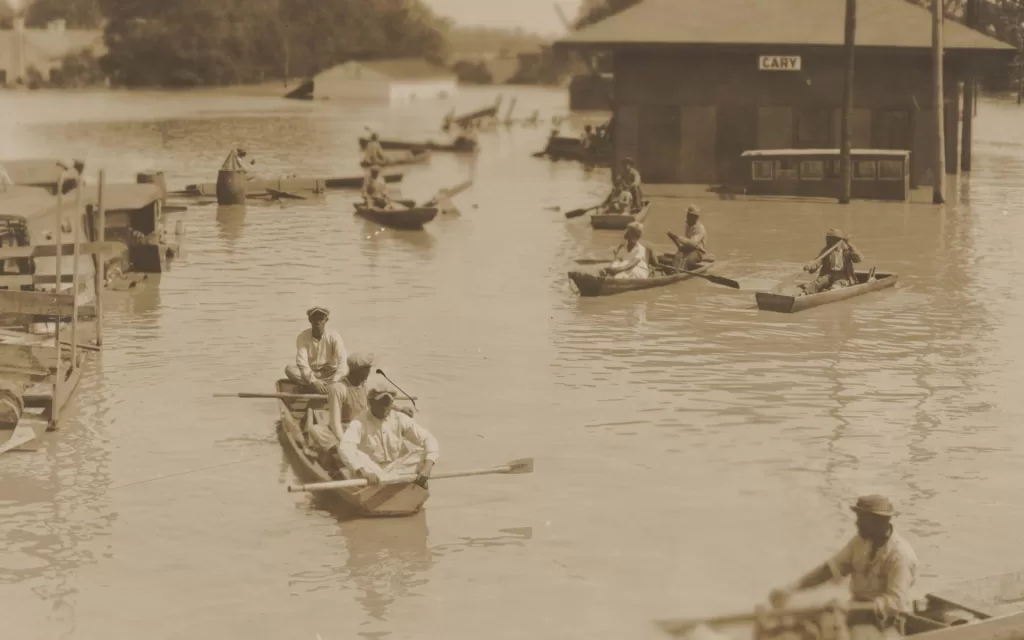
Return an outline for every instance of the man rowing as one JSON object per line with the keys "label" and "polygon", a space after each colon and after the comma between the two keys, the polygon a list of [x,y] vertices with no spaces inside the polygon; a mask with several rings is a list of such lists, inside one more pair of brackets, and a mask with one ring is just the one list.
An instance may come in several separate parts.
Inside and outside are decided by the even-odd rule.
{"label": "man rowing", "polygon": [[372,165],[369,172],[365,177],[361,194],[367,206],[379,209],[386,209],[391,207],[392,201],[387,191],[387,186],[386,182],[380,174],[380,167],[376,165]]}
{"label": "man rowing", "polygon": [[619,246],[615,251],[615,258],[611,265],[601,271],[601,275],[608,276],[618,279],[641,279],[649,277],[650,269],[648,258],[649,254],[647,247],[639,242],[642,235],[643,228],[642,224],[634,221],[629,223],[624,233],[625,243]]}
{"label": "man rowing", "polygon": [[696,206],[690,205],[687,210],[686,225],[682,238],[671,231],[667,233],[676,245],[677,252],[672,261],[671,265],[674,269],[690,271],[697,267],[703,260],[706,252],[707,231],[699,219],[700,211]]}
{"label": "man rowing", "polygon": [[910,591],[916,581],[917,557],[908,542],[894,531],[891,520],[896,514],[890,501],[879,494],[860,497],[851,508],[856,514],[857,534],[832,558],[791,585],[772,591],[769,598],[776,608],[785,607],[791,593],[813,588],[830,580],[851,576],[850,588],[853,601],[872,603],[875,609],[872,613],[851,612],[848,621],[850,628],[850,640],[874,640],[878,638],[898,638],[902,633],[902,626],[898,621],[898,613],[912,613],[913,607]]}
{"label": "man rowing", "polygon": [[384,152],[377,133],[373,132],[370,136],[369,140],[364,150],[363,162],[371,166],[378,165],[384,165],[388,163],[388,159]]}
{"label": "man rowing", "polygon": [[337,449],[345,430],[353,419],[361,415],[368,408],[366,382],[370,375],[374,359],[373,354],[360,352],[352,354],[347,358],[348,371],[347,375],[330,386],[328,393],[328,421],[306,425],[314,451],[319,455],[320,464],[334,476],[338,476],[341,468],[341,460]]}
{"label": "man rowing", "polygon": [[826,247],[819,253],[819,257],[837,244],[841,244],[825,257],[816,259],[804,266],[804,270],[810,273],[818,270],[818,275],[816,279],[800,287],[800,295],[808,295],[848,286],[856,283],[854,264],[862,261],[864,255],[853,246],[848,237],[841,230],[833,228],[826,231]]}
{"label": "man rowing", "polygon": [[397,392],[391,385],[383,382],[374,382],[367,394],[368,409],[350,423],[341,438],[338,450],[345,465],[355,476],[366,479],[371,486],[393,478],[415,474],[417,484],[427,489],[427,481],[439,456],[439,445],[435,437],[411,417],[402,412],[392,410]]}
{"label": "man rowing", "polygon": [[287,378],[307,391],[314,391],[321,394],[328,393],[330,384],[340,379],[347,374],[346,355],[344,343],[339,334],[326,329],[329,311],[321,307],[313,307],[306,312],[311,326],[300,333],[296,340],[296,363],[286,367],[285,372]]}
{"label": "man rowing", "polygon": [[632,197],[632,203],[633,211],[638,211],[643,207],[642,192],[642,183],[640,173],[636,168],[634,160],[628,157],[623,160],[622,181],[625,187],[629,190]]}

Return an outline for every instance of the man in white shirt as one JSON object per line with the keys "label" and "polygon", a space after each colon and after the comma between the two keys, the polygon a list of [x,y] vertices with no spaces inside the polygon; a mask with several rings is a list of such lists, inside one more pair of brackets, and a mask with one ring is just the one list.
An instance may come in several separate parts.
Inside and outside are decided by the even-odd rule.
{"label": "man in white shirt", "polygon": [[308,389],[312,389],[321,394],[327,394],[332,383],[341,380],[347,373],[347,356],[343,340],[338,333],[326,330],[326,324],[329,317],[329,311],[321,307],[315,307],[308,310],[307,314],[311,327],[301,332],[296,339],[296,363],[286,367],[285,374],[289,380]]}
{"label": "man in white shirt", "polygon": [[439,456],[439,446],[435,437],[411,417],[400,411],[392,411],[397,392],[390,384],[376,381],[367,392],[368,409],[359,418],[352,421],[344,432],[338,449],[342,461],[355,476],[366,479],[371,486],[392,478],[415,474],[417,483],[426,488],[427,481]]}

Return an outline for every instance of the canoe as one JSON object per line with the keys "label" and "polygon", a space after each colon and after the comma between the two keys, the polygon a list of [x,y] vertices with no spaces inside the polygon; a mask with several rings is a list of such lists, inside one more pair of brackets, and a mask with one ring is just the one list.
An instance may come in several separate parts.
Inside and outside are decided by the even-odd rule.
{"label": "canoe", "polygon": [[1024,571],[1017,571],[956,583],[926,595],[928,616],[932,618],[934,612],[940,612],[948,616],[950,612],[956,612],[962,616],[965,612],[975,618],[989,617],[993,618],[1011,615],[1024,612]]}
{"label": "canoe", "polygon": [[[572,271],[567,274],[578,290],[581,297],[592,297],[612,295],[627,292],[665,286],[694,278],[695,276],[688,273],[682,273],[665,276],[655,276],[642,279],[619,279],[576,271]],[[706,273],[714,263],[699,264],[691,273]]]}
{"label": "canoe", "polygon": [[438,209],[434,207],[421,207],[406,209],[385,210],[368,207],[361,203],[355,203],[356,214],[375,223],[398,229],[422,229],[425,224],[433,220],[438,215]]}
{"label": "canoe", "polygon": [[[425,163],[430,157],[430,151],[423,149],[416,149],[409,151],[396,151],[389,153],[385,153],[387,160],[382,166],[392,166],[418,164]],[[364,160],[359,165],[363,167],[367,167],[371,164]]]}
{"label": "canoe", "polygon": [[876,273],[874,281],[868,282],[868,272],[855,272],[859,284],[815,294],[795,297],[781,293],[788,285],[780,285],[769,292],[759,292],[755,293],[758,309],[783,313],[793,313],[806,309],[851,298],[871,292],[889,288],[895,286],[898,280],[898,274]]}
{"label": "canoe", "polygon": [[584,147],[582,142],[578,137],[558,136],[551,136],[544,150],[534,155],[542,156],[555,160],[564,160],[577,161],[596,166],[607,166],[611,164],[611,149],[606,145],[599,144],[588,149]]}
{"label": "canoe", "polygon": [[650,200],[645,200],[642,208],[635,214],[592,214],[590,220],[592,228],[603,230],[624,230],[631,221],[642,222],[647,216],[650,206]]}
{"label": "canoe", "polygon": [[[326,189],[362,189],[365,176],[353,176],[351,177],[316,178],[287,178],[275,180],[266,180],[256,179],[248,181],[246,188],[247,195],[256,195],[267,194],[271,190],[281,192],[292,192],[303,191],[322,192]],[[216,183],[188,184],[180,195],[195,196],[215,196],[217,192]],[[404,177],[404,173],[391,173],[382,175],[386,183],[396,183],[402,181]]]}
{"label": "canoe", "polygon": [[[334,480],[323,468],[305,445],[305,428],[308,420],[326,420],[326,400],[291,399],[287,400],[277,399],[281,418],[278,430],[279,438],[297,474],[303,482],[326,482]],[[320,493],[337,499],[362,517],[391,517],[412,515],[420,510],[429,497],[429,491],[413,483],[378,486],[350,489],[337,489]],[[277,393],[297,393],[297,387],[287,379],[277,380],[276,389]]]}
{"label": "canoe", "polygon": [[[382,139],[378,140],[384,150],[422,150],[452,152],[471,152],[475,150],[477,146],[477,142],[464,138],[456,138],[451,142],[445,143],[441,143],[430,140],[424,141],[408,141],[389,139]],[[360,148],[365,149],[370,139],[365,137],[360,137],[359,142]]]}

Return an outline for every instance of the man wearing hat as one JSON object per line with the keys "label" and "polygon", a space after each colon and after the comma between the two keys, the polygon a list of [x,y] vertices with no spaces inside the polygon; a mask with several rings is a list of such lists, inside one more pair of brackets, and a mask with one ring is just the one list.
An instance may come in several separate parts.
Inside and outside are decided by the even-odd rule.
{"label": "man wearing hat", "polygon": [[330,386],[328,393],[328,420],[317,420],[312,424],[307,424],[308,436],[322,466],[334,475],[341,467],[337,448],[344,431],[352,419],[362,414],[368,406],[367,401],[366,381],[369,377],[374,359],[373,353],[354,353],[347,357],[348,372],[345,377]]}
{"label": "man wearing hat", "polygon": [[804,266],[804,270],[810,273],[818,270],[818,277],[813,281],[802,286],[801,295],[813,294],[836,288],[850,286],[856,282],[854,264],[862,261],[864,255],[853,246],[848,237],[841,230],[833,228],[826,231],[826,246],[819,252],[819,256],[827,251],[838,243],[842,245],[823,258],[816,259]]}
{"label": "man wearing hat", "polygon": [[703,261],[706,254],[706,246],[707,232],[705,226],[699,221],[700,213],[699,208],[692,204],[687,208],[686,227],[682,238],[670,231],[668,235],[677,246],[677,253],[674,257],[672,265],[675,269],[688,270],[694,269]]}
{"label": "man wearing hat", "polygon": [[384,152],[376,132],[370,134],[369,140],[364,150],[364,154],[363,163],[370,166],[377,165],[383,165],[387,163],[388,159]]}
{"label": "man wearing hat", "polygon": [[623,160],[622,167],[622,181],[625,187],[630,193],[632,197],[632,205],[633,211],[639,211],[643,206],[641,182],[641,177],[632,158],[628,157]]}
{"label": "man wearing hat", "polygon": [[851,640],[870,640],[881,637],[900,637],[902,630],[898,618],[899,613],[913,613],[913,603],[910,592],[916,580],[917,568],[917,557],[907,541],[893,530],[891,520],[896,513],[890,500],[881,495],[867,495],[859,498],[851,508],[856,515],[857,534],[831,559],[790,586],[773,591],[770,596],[773,606],[783,608],[793,592],[813,588],[832,579],[838,580],[849,575],[852,600],[874,604],[874,613],[851,612],[848,618]]}
{"label": "man wearing hat", "polygon": [[343,434],[338,448],[342,461],[355,476],[365,478],[371,486],[391,478],[415,474],[417,483],[426,488],[426,483],[439,456],[439,446],[435,437],[411,417],[400,411],[391,410],[398,392],[387,382],[374,382],[367,393],[368,409],[351,422]]}
{"label": "man wearing hat", "polygon": [[368,175],[364,177],[364,182],[362,192],[362,196],[366,205],[372,207],[379,209],[385,209],[389,208],[391,204],[391,200],[388,194],[386,181],[380,177],[380,167],[375,164],[370,167]]}
{"label": "man wearing hat", "polygon": [[601,271],[601,275],[622,279],[640,279],[649,277],[649,253],[647,248],[639,242],[643,231],[643,224],[633,221],[628,224],[624,234],[626,242],[618,247],[615,251],[615,259],[609,266]]}
{"label": "man wearing hat", "polygon": [[331,383],[341,379],[347,372],[345,347],[341,336],[335,332],[326,329],[326,324],[329,317],[329,311],[321,307],[314,307],[306,311],[311,326],[299,334],[296,340],[296,364],[285,367],[286,378],[307,389],[322,394],[326,394]]}

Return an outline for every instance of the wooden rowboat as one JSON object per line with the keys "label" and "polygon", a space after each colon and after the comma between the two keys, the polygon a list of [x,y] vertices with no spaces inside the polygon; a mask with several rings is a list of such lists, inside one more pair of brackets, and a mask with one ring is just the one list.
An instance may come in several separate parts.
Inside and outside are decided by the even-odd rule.
{"label": "wooden rowboat", "polygon": [[[690,273],[681,273],[665,276],[657,276],[640,279],[619,279],[576,271],[572,271],[567,274],[578,290],[581,297],[592,297],[612,295],[627,292],[665,286],[694,278]],[[713,263],[700,264],[692,273],[704,273],[710,269]]]}
{"label": "wooden rowboat", "polygon": [[[387,160],[382,166],[392,166],[418,164],[427,162],[430,158],[431,152],[425,149],[416,149],[408,151],[396,151],[389,153],[384,153]],[[367,167],[371,164],[364,160],[359,165],[363,167]]]}
{"label": "wooden rowboat", "polygon": [[[321,192],[327,189],[361,189],[365,178],[364,176],[352,176],[350,177],[316,178],[287,178],[275,180],[268,180],[254,179],[247,182],[246,187],[247,195],[256,195],[267,194],[271,190],[285,193],[306,191]],[[186,186],[183,191],[173,195],[196,196],[216,196],[216,183],[201,183]],[[381,174],[386,183],[396,183],[402,181],[404,177],[403,173]]]}
{"label": "wooden rowboat", "polygon": [[[297,474],[303,481],[316,482],[328,482],[334,480],[306,447],[306,425],[311,419],[314,424],[326,419],[326,399],[277,399],[281,417],[278,432],[281,443],[289,457]],[[420,510],[429,497],[429,491],[412,482],[371,487],[334,489],[323,493],[339,500],[361,517],[391,517],[412,515]],[[300,391],[290,380],[283,379],[276,382],[276,392],[284,394],[293,394]]]}
{"label": "wooden rowboat", "polygon": [[926,595],[927,608],[924,613],[936,619],[935,612],[941,613],[942,617],[955,620],[970,617],[977,619],[1004,617],[1024,612],[1024,571],[1017,571],[956,583]]}
{"label": "wooden rowboat", "polygon": [[368,207],[361,203],[355,203],[356,214],[375,223],[398,229],[422,229],[425,224],[433,220],[438,214],[438,207],[419,207],[407,209],[380,209]]}
{"label": "wooden rowboat", "polygon": [[630,222],[642,222],[646,218],[650,208],[650,200],[645,200],[642,208],[636,214],[592,214],[590,221],[592,228],[603,230],[624,230]]}
{"label": "wooden rowboat", "polygon": [[[410,141],[382,139],[378,140],[383,150],[423,150],[447,152],[473,152],[477,146],[476,142],[467,138],[455,138],[452,142],[441,143],[430,140],[422,141]],[[365,149],[369,141],[367,137],[359,137],[360,148]]]}
{"label": "wooden rowboat", "polygon": [[782,292],[788,287],[784,284],[778,286],[770,292],[759,292],[755,293],[758,309],[784,313],[793,313],[806,309],[850,298],[895,286],[898,280],[898,275],[894,274],[876,273],[874,281],[868,282],[868,272],[855,272],[859,284],[815,294],[800,296],[788,295]]}

